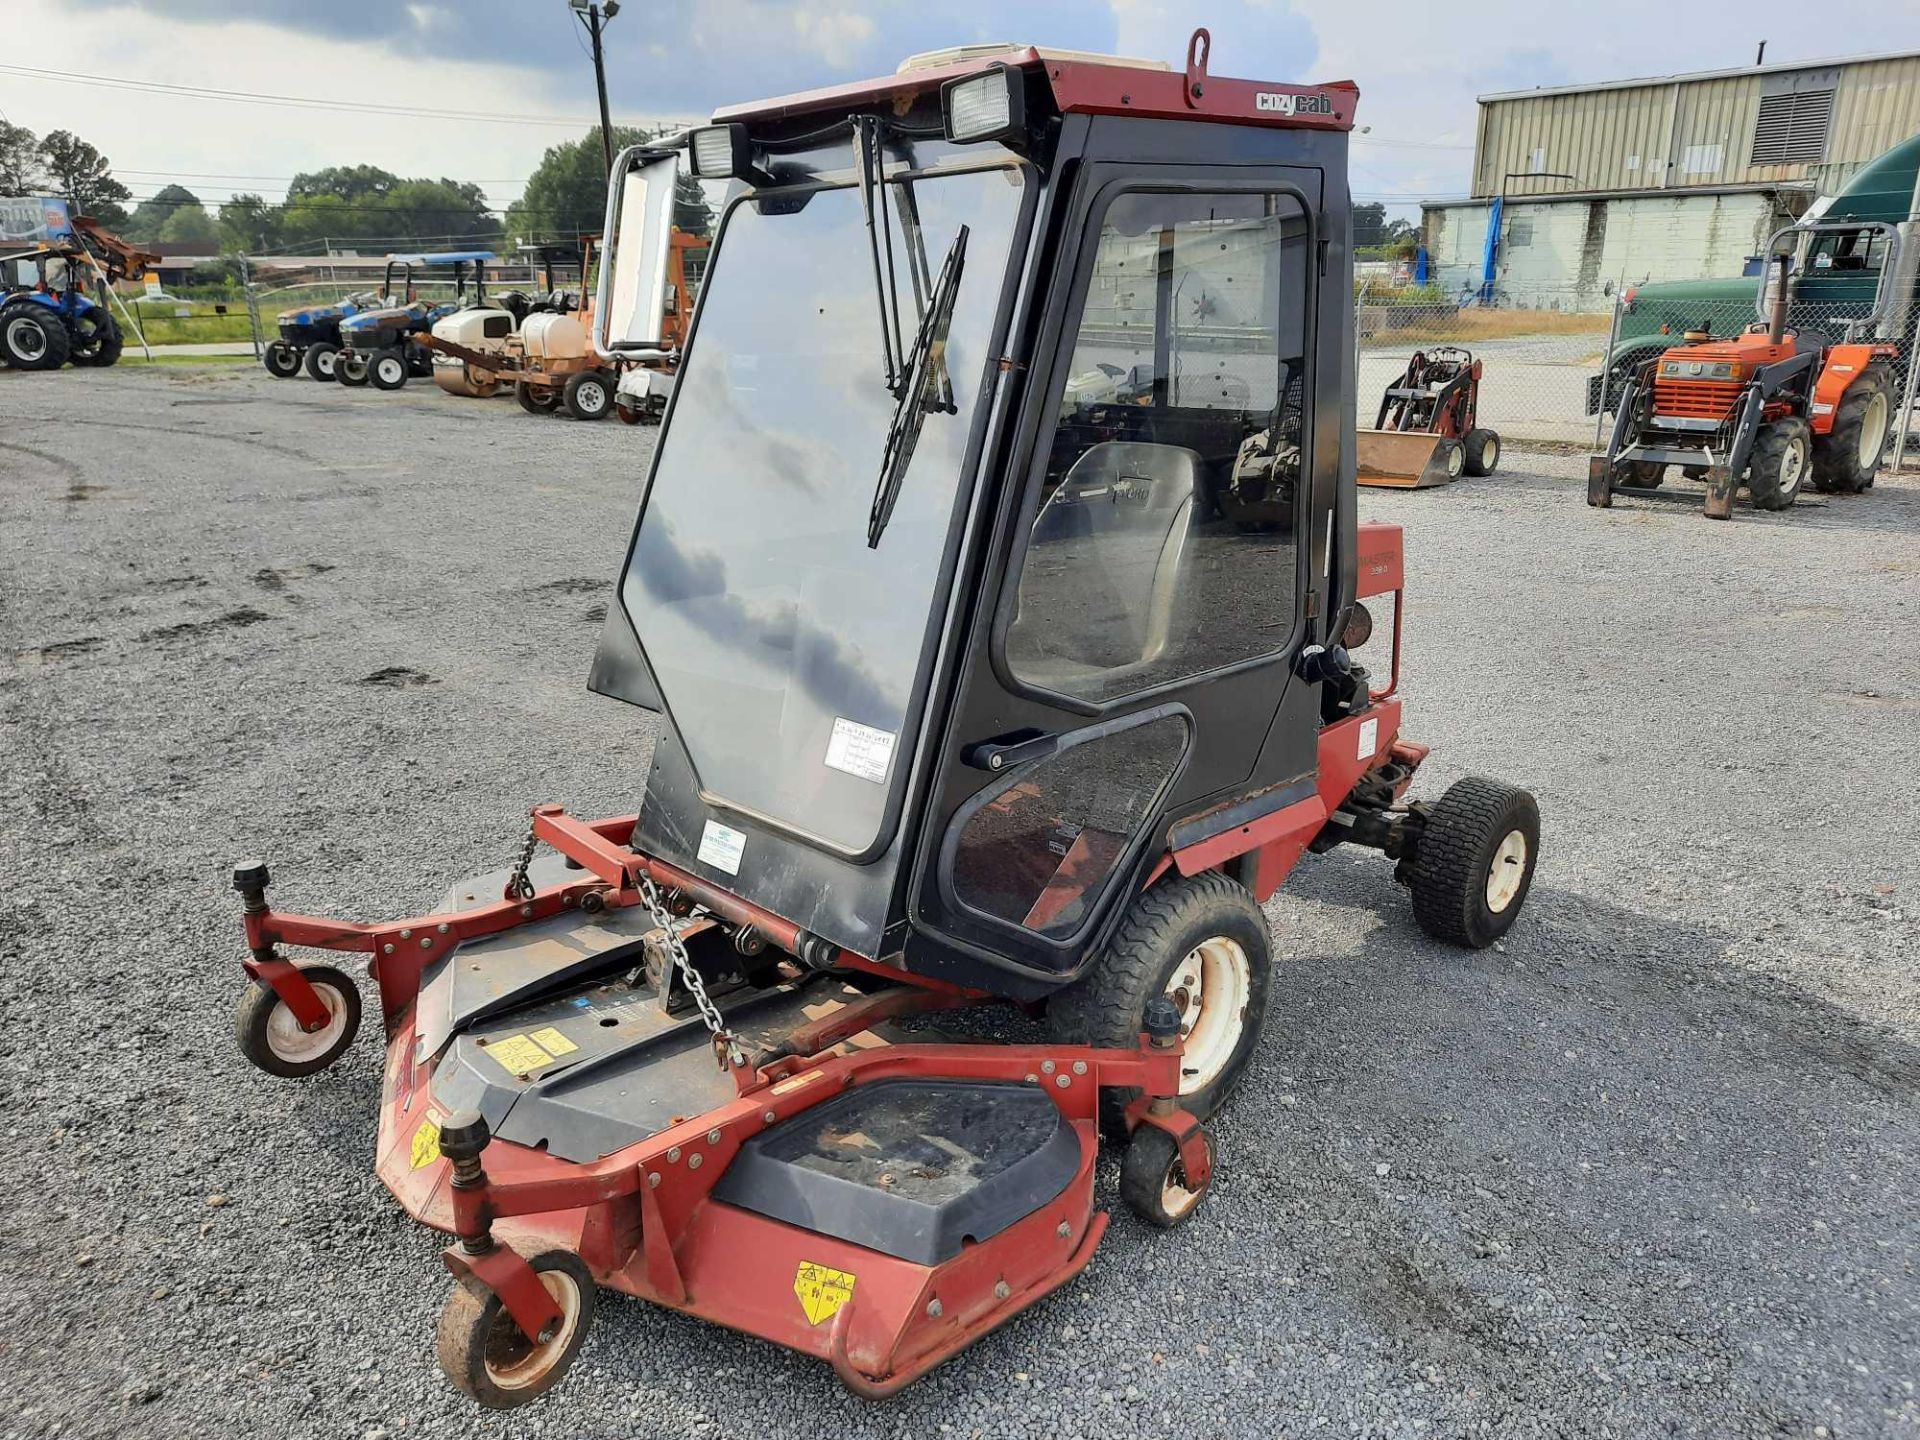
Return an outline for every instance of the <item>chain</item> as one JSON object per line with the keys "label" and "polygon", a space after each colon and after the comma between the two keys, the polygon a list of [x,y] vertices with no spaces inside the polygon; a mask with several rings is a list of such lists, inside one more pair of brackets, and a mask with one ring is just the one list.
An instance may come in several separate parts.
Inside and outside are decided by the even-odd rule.
{"label": "chain", "polygon": [[728,1030],[720,1012],[707,994],[703,978],[694,964],[652,878],[643,872],[639,878],[639,890],[655,925],[663,931],[670,956],[682,975],[699,1008],[704,1023],[713,1036],[715,1052],[723,1070],[742,1065],[745,1057],[737,1042]]}
{"label": "chain", "polygon": [[533,898],[535,890],[529,878],[529,868],[538,844],[534,829],[530,826],[519,855],[512,869],[506,885],[505,898],[509,900],[524,900]]}

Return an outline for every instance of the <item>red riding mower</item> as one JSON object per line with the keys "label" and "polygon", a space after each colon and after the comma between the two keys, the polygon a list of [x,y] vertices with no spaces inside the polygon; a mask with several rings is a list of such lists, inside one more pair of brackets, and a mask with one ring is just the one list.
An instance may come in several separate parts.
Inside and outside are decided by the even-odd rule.
{"label": "red riding mower", "polygon": [[[1348,843],[1385,853],[1428,934],[1477,948],[1505,933],[1524,904],[1539,847],[1533,797],[1492,780],[1464,779],[1433,804],[1405,799],[1427,749],[1400,733],[1401,530],[1358,523],[1341,380],[1351,363],[1347,142],[1357,91],[1209,77],[1202,30],[1181,69],[1003,46],[925,56],[876,81],[728,109],[689,137],[696,171],[733,184],[589,685],[663,717],[638,814],[587,823],[543,805],[513,866],[457,885],[424,917],[360,925],[273,910],[264,865],[237,870],[250,955],[236,1022],[245,1055],[271,1074],[307,1076],[343,1055],[361,1017],[355,978],[287,958],[283,946],[368,954],[386,1046],[376,1168],[407,1213],[453,1237],[437,1353],[453,1382],[492,1407],[530,1401],[568,1369],[605,1285],[823,1358],[856,1394],[889,1395],[1078,1274],[1108,1228],[1094,1186],[1101,1135],[1124,1142],[1120,1199],[1158,1227],[1194,1214],[1218,1162],[1205,1124],[1254,1061],[1273,974],[1265,901],[1305,853]],[[1290,524],[1235,525],[1219,504],[1249,437],[1284,432]],[[1045,1014],[1044,1040],[952,1044],[898,1021],[993,1001]],[[1068,380],[1109,364],[1144,377],[1138,395],[1067,398]],[[1351,652],[1380,653],[1368,602],[1396,607],[1379,680]],[[1175,296],[1226,295],[1196,327]]]}

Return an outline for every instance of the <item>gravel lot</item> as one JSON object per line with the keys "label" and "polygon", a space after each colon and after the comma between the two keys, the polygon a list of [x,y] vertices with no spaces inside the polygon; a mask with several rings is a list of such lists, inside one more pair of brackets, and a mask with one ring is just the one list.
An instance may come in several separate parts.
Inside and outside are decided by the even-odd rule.
{"label": "gravel lot", "polygon": [[1309,863],[1270,907],[1283,964],[1263,1065],[1218,1129],[1223,1165],[1209,1204],[1183,1231],[1152,1235],[1122,1211],[1087,1277],[887,1405],[848,1399],[823,1365],[610,1295],[584,1360],[555,1396],[510,1418],[478,1412],[446,1385],[429,1353],[447,1276],[371,1173],[376,1047],[307,1083],[270,1081],[240,1061],[226,1028],[241,971],[231,862],[264,852],[285,907],[369,916],[424,908],[449,879],[506,863],[535,801],[606,814],[636,802],[651,736],[645,715],[586,694],[582,680],[643,468],[647,433],[525,417],[512,404],[344,391],[233,370],[0,375],[0,1070],[1,1436],[154,1437],[985,1435],[1920,1434],[1918,816],[1897,761],[1920,721],[1920,482],[1720,526],[1676,505],[1586,509],[1574,457],[1509,456],[1510,473],[1422,496],[1363,492],[1362,512],[1410,525],[1409,732],[1436,745],[1426,792],[1470,770],[1528,783],[1545,814],[1545,854],[1526,917],[1501,949],[1467,956],[1425,942],[1378,858],[1338,853]]}

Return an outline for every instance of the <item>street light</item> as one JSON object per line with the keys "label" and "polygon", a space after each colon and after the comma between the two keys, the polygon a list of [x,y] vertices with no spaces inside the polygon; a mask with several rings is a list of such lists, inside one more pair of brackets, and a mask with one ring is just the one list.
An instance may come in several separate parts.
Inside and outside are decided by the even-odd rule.
{"label": "street light", "polygon": [[603,55],[602,36],[604,25],[616,16],[620,7],[619,0],[568,0],[569,6],[587,29],[591,39],[600,114],[605,167],[610,176],[613,160],[613,150],[609,107]]}

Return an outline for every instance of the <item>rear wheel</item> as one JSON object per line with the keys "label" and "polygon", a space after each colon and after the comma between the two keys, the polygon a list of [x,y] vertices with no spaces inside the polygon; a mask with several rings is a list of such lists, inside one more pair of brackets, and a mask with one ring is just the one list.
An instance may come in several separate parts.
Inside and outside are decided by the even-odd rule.
{"label": "rear wheel", "polygon": [[1538,804],[1529,792],[1490,779],[1471,777],[1456,782],[1427,813],[1413,856],[1402,868],[1411,890],[1415,920],[1425,932],[1435,938],[1476,949],[1484,948],[1508,932],[1518,915],[1530,888],[1539,846]]}
{"label": "rear wheel", "polygon": [[1465,458],[1464,473],[1469,476],[1480,477],[1492,475],[1495,471],[1500,455],[1501,442],[1497,433],[1489,429],[1477,428],[1469,432],[1465,440]]}
{"label": "rear wheel", "polygon": [[66,328],[57,317],[38,304],[15,304],[0,312],[0,350],[11,367],[22,370],[52,370],[64,365],[69,357],[70,343]]}
{"label": "rear wheel", "polygon": [[330,382],[336,378],[335,370],[340,353],[339,347],[329,342],[322,342],[309,347],[303,363],[306,374],[313,380]]}
{"label": "rear wheel", "polygon": [[[1179,1104],[1201,1120],[1215,1112],[1241,1079],[1259,1042],[1271,972],[1271,942],[1264,915],[1246,888],[1216,871],[1163,883],[1134,898],[1112,940],[1077,981],[1053,997],[1048,1006],[1049,1027],[1060,1041],[1131,1049],[1138,1045],[1148,1001],[1166,995],[1179,1011],[1184,1045]],[[1136,1091],[1103,1092],[1103,1115],[1111,1132]]]}
{"label": "rear wheel", "polygon": [[1787,416],[1764,425],[1755,440],[1748,469],[1747,484],[1756,507],[1765,510],[1784,510],[1794,504],[1811,469],[1812,435],[1806,420],[1796,416]]}
{"label": "rear wheel", "polygon": [[369,377],[376,388],[389,391],[401,389],[408,382],[409,366],[407,358],[397,350],[379,354],[370,362]]}
{"label": "rear wheel", "polygon": [[626,403],[617,403],[616,408],[616,414],[622,423],[632,426],[636,426],[642,423],[642,415],[636,407]]}
{"label": "rear wheel", "polygon": [[515,384],[515,397],[520,406],[530,414],[548,414],[557,408],[560,402],[559,393],[551,386],[536,386],[522,379]]}
{"label": "rear wheel", "polygon": [[1891,430],[1892,405],[1890,376],[1882,365],[1869,365],[1846,390],[1837,410],[1832,431],[1813,441],[1813,482],[1818,489],[1831,493],[1854,494],[1872,486]]}
{"label": "rear wheel", "polygon": [[276,342],[267,346],[264,357],[265,369],[277,378],[292,378],[301,370],[302,358],[294,347],[283,342]]}
{"label": "rear wheel", "polygon": [[343,351],[337,358],[333,376],[339,383],[351,387],[365,386],[369,379],[369,361],[365,355]]}
{"label": "rear wheel", "polygon": [[446,1302],[437,1328],[436,1355],[444,1371],[457,1387],[491,1409],[508,1409],[529,1403],[553,1387],[565,1375],[583,1345],[595,1314],[597,1291],[590,1271],[577,1255],[556,1248],[528,1261],[561,1313],[559,1320],[537,1340],[529,1340],[498,1296],[476,1280],[463,1280]]}
{"label": "rear wheel", "polygon": [[592,421],[603,420],[613,407],[614,383],[601,371],[583,371],[571,377],[566,384],[563,397],[567,409],[577,420]]}
{"label": "rear wheel", "polygon": [[1640,488],[1657,488],[1663,481],[1666,469],[1665,464],[1651,461],[1633,461],[1626,464],[1627,485]]}

